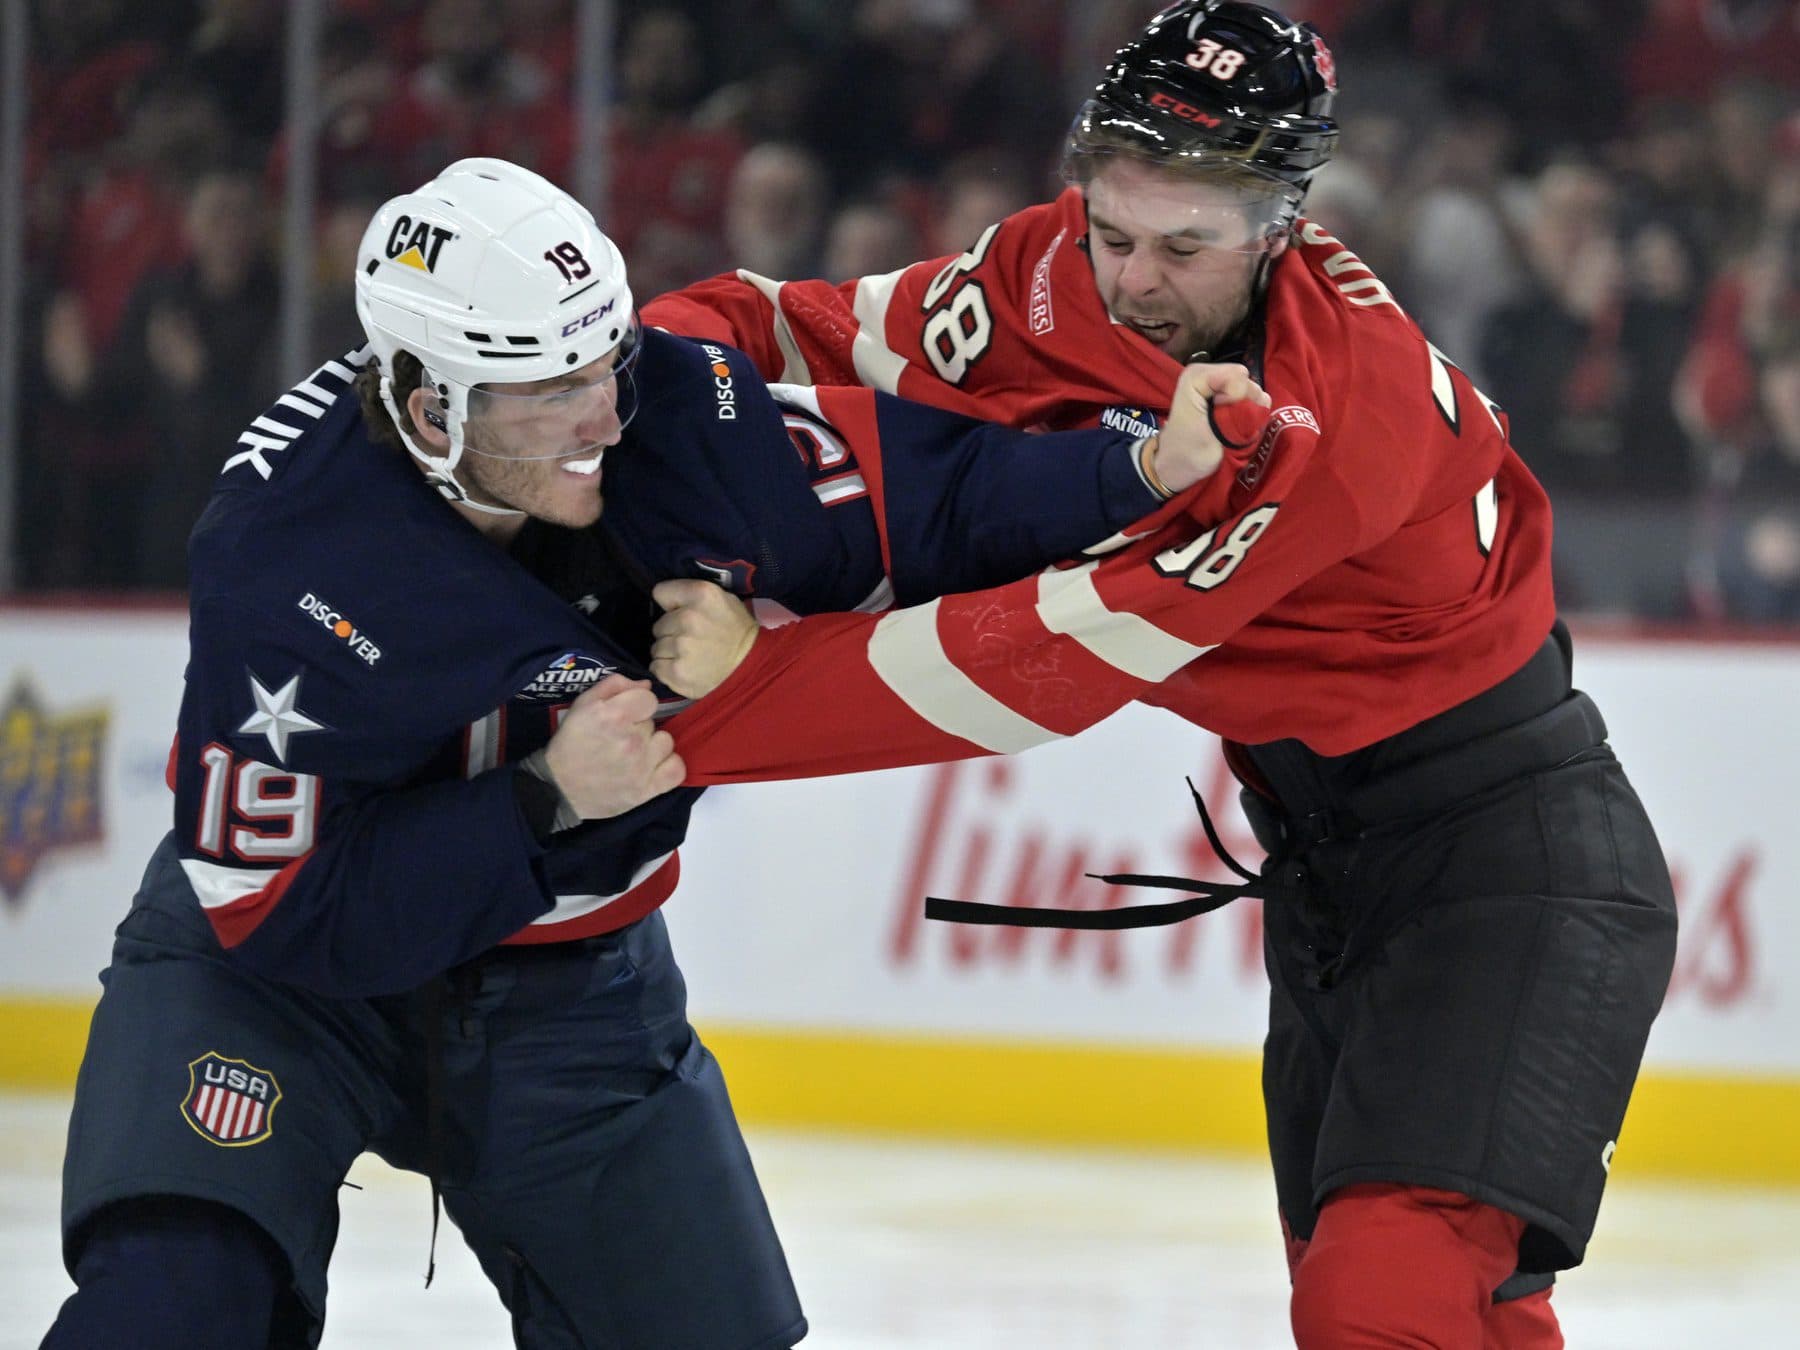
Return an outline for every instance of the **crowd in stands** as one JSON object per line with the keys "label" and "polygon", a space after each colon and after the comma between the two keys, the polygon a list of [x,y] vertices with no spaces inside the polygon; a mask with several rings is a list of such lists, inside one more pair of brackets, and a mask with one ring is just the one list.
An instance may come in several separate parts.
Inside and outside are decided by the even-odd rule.
{"label": "crowd in stands", "polygon": [[[1566,608],[1647,618],[1800,624],[1800,4],[1778,0],[1289,0],[1331,42],[1343,87],[1341,151],[1315,183],[1306,212],[1366,259],[1441,348],[1508,412],[1515,442],[1557,505],[1559,584]],[[181,589],[185,535],[238,432],[297,371],[279,369],[279,228],[290,146],[283,122],[286,6],[278,0],[39,0],[33,7],[26,182],[27,239],[16,575],[23,590]],[[626,253],[640,298],[732,266],[776,276],[847,278],[966,248],[992,220],[1053,192],[1061,131],[1106,56],[1152,14],[1156,0],[769,0],[615,4],[602,220]],[[578,174],[573,0],[331,0],[321,50],[312,328],[319,357],[360,344],[350,281],[356,242],[375,204],[463,154],[499,154],[572,186]]]}

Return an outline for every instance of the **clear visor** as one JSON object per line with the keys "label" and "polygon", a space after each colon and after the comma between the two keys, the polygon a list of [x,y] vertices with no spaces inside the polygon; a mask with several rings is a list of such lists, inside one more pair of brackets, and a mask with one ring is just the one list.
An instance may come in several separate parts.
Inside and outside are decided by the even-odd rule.
{"label": "clear visor", "polygon": [[633,371],[641,346],[641,330],[634,319],[624,338],[611,352],[559,381],[528,392],[518,392],[481,385],[468,390],[468,415],[464,437],[464,452],[507,460],[550,460],[592,455],[616,442],[637,411],[638,400]]}
{"label": "clear visor", "polygon": [[1222,253],[1260,253],[1290,229],[1298,210],[1298,194],[1284,185],[1248,176],[1238,180],[1222,175],[1170,171],[1124,151],[1085,155],[1078,171],[1068,172],[1068,180],[1084,189],[1094,230],[1104,239],[1110,231],[1129,237],[1152,236]]}

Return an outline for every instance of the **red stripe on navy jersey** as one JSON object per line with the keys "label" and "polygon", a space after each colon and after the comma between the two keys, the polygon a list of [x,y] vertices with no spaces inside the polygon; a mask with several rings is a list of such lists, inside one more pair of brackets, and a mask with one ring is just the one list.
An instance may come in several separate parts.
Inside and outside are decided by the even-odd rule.
{"label": "red stripe on navy jersey", "polygon": [[222,946],[228,949],[238,946],[267,918],[299,875],[300,870],[313,855],[310,851],[280,869],[263,887],[223,906],[205,911]]}
{"label": "red stripe on navy jersey", "polygon": [[580,939],[618,930],[644,917],[663,903],[673,894],[680,878],[680,860],[678,852],[645,881],[594,911],[562,922],[533,924],[504,940],[503,945],[533,945]]}

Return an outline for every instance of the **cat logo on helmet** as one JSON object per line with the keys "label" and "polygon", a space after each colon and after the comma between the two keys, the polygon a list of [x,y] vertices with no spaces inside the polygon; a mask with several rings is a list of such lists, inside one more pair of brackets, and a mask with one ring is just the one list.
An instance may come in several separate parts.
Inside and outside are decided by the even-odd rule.
{"label": "cat logo on helmet", "polygon": [[386,256],[394,262],[428,273],[434,272],[443,244],[453,236],[453,232],[425,221],[414,222],[408,215],[402,214],[396,217],[385,247]]}

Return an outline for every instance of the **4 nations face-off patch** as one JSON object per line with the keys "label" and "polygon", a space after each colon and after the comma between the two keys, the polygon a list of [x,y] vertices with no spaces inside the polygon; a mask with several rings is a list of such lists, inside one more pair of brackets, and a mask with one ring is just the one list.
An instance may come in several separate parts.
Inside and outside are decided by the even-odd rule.
{"label": "4 nations face-off patch", "polygon": [[273,1074],[241,1061],[210,1052],[189,1063],[190,1084],[180,1108],[185,1119],[201,1136],[218,1145],[230,1147],[253,1145],[271,1137],[273,1110],[283,1095]]}

